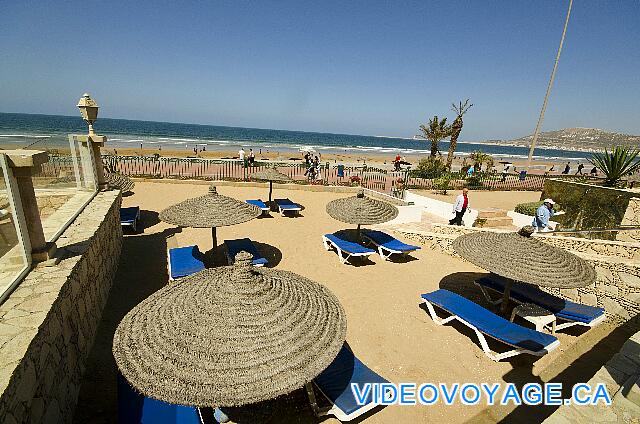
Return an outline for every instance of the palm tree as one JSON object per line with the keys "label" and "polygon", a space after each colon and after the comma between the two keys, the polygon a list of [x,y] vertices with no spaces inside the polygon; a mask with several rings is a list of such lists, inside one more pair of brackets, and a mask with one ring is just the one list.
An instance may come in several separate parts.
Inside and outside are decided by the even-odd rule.
{"label": "palm tree", "polygon": [[640,153],[638,149],[632,150],[629,148],[621,146],[616,146],[610,153],[606,148],[604,153],[594,153],[588,161],[602,171],[606,177],[604,183],[605,186],[612,187],[616,186],[621,179],[626,176],[631,175],[640,169],[640,160],[638,160]]}
{"label": "palm tree", "polygon": [[452,110],[457,114],[456,118],[451,126],[451,136],[450,143],[448,151],[447,160],[447,168],[451,169],[451,166],[457,145],[457,141],[462,129],[463,125],[463,121],[462,116],[474,105],[469,103],[469,99],[466,99],[464,103],[460,100],[459,105],[452,104]]}
{"label": "palm tree", "polygon": [[470,158],[474,163],[474,169],[479,170],[481,169],[483,163],[488,162],[490,158],[492,160],[491,156],[485,153],[480,150],[475,150],[477,151],[472,152],[470,156]]}
{"label": "palm tree", "polygon": [[424,125],[420,125],[420,129],[422,133],[421,137],[430,141],[431,145],[430,157],[435,158],[439,150],[439,142],[449,136],[450,134],[451,127],[446,124],[447,118],[442,118],[440,121],[436,114],[428,123],[428,127]]}

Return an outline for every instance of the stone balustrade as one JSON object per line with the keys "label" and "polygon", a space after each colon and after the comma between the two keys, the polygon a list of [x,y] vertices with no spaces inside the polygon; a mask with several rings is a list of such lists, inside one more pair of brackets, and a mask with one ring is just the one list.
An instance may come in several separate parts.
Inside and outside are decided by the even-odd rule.
{"label": "stone balustrade", "polygon": [[50,266],[40,265],[31,271],[0,307],[0,422],[8,424],[28,422],[71,422],[76,404],[81,379],[118,263],[122,244],[122,234],[119,218],[121,199],[118,191],[107,191],[98,194],[57,240],[59,263]]}

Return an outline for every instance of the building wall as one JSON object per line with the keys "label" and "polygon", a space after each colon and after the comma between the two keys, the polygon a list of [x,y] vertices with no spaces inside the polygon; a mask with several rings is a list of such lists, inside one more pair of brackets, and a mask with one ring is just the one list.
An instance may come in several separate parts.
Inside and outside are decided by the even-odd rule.
{"label": "building wall", "polygon": [[63,423],[72,421],[81,379],[118,263],[122,244],[122,230],[119,222],[120,194],[116,191],[100,192],[57,240],[58,255],[62,258],[58,264],[50,266],[41,265],[31,271],[0,308],[0,423]]}

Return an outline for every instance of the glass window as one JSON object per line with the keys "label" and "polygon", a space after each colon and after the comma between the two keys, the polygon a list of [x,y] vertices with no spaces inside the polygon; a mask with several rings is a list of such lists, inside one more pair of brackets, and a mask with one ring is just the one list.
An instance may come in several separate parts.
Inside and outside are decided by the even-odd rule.
{"label": "glass window", "polygon": [[[29,267],[29,261],[19,229],[19,219],[22,219],[16,212],[15,200],[11,191],[6,158],[5,154],[0,154],[0,301],[2,301]],[[16,191],[18,187],[13,187]]]}

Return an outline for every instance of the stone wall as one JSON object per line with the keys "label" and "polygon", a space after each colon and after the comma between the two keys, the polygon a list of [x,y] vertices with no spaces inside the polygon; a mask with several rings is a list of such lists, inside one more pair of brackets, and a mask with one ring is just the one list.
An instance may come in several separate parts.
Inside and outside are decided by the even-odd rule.
{"label": "stone wall", "polygon": [[[640,193],[637,197],[630,199],[629,204],[626,211],[621,224],[627,226],[631,226],[640,227]],[[623,241],[631,241],[640,242],[640,230],[636,230],[630,231],[619,232],[617,239]]]}
{"label": "stone wall", "polygon": [[118,263],[122,244],[122,233],[119,219],[120,195],[116,190],[98,194],[57,240],[60,263],[50,266],[39,266],[31,271],[0,308],[0,423],[48,423],[71,422],[76,404],[81,379]]}
{"label": "stone wall", "polygon": [[[596,269],[597,279],[595,283],[587,287],[575,289],[560,289],[542,288],[546,291],[577,302],[593,306],[603,307],[609,318],[620,321],[625,321],[640,314],[640,243],[585,239],[567,237],[536,235],[538,239],[544,242],[569,251],[585,259]],[[453,240],[463,234],[476,231],[488,231],[479,229],[445,225],[433,224],[432,231],[428,232],[408,230],[396,230],[405,237],[421,243],[432,249],[456,256],[452,246]]]}
{"label": "stone wall", "polygon": [[[544,187],[541,198],[551,198],[560,204],[562,208],[566,213],[553,218],[561,223],[563,228],[578,229],[584,230],[598,228],[613,228],[621,226],[631,198],[639,196],[632,190],[611,188],[582,183],[564,181],[557,179],[550,179],[545,181]],[[576,236],[598,239],[616,239],[616,232],[603,232],[599,233],[583,233]]]}
{"label": "stone wall", "polygon": [[613,403],[609,407],[600,401],[597,405],[562,405],[550,416],[543,422],[547,424],[616,423],[622,424],[640,422],[640,331],[626,341],[622,347],[587,383],[593,388],[598,384],[604,384]]}

